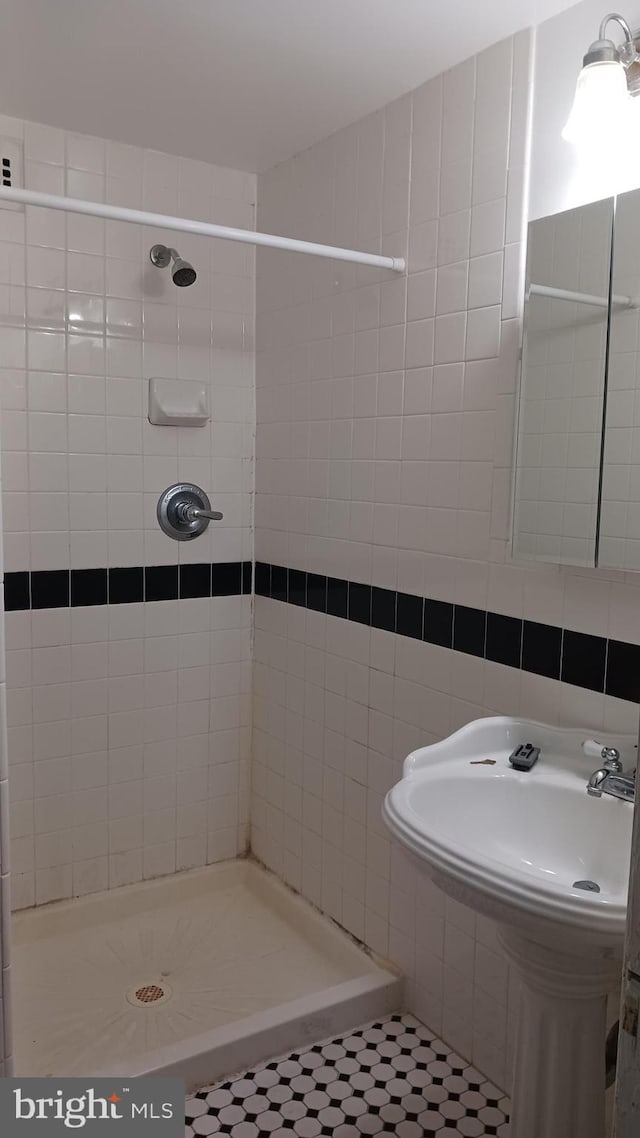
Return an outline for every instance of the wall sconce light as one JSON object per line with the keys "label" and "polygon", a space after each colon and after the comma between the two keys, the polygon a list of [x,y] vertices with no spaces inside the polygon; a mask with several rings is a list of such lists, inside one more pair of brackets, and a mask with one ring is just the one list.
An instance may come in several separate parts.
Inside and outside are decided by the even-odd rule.
{"label": "wall sconce light", "polygon": [[[614,12],[602,19],[598,39],[592,43],[583,59],[583,67],[578,77],[573,105],[562,135],[565,140],[574,143],[601,141],[617,142],[629,127],[628,119],[632,104],[631,95],[640,94],[640,56],[636,45],[638,41],[624,18]],[[624,42],[618,46],[606,36],[607,24],[617,22],[625,37]]]}

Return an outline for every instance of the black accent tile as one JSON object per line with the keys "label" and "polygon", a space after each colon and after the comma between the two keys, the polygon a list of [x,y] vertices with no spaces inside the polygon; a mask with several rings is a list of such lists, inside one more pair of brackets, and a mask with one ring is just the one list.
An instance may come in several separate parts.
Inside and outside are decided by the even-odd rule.
{"label": "black accent tile", "polygon": [[555,679],[636,702],[640,701],[640,646],[601,638],[472,608],[316,574],[257,562],[254,575],[252,562],[206,564],[61,571],[16,572],[4,574],[5,611],[93,605],[108,603],[130,603],[186,597],[250,594],[254,582],[256,593],[403,635],[424,640]]}
{"label": "black accent tile", "polygon": [[348,583],[346,580],[330,577],[327,580],[327,612],[333,616],[346,618],[348,610]]}
{"label": "black accent tile", "polygon": [[487,612],[486,639],[486,653],[486,659],[516,668],[520,668],[522,641],[522,620],[505,615]]}
{"label": "black accent tile", "polygon": [[486,611],[460,605],[454,605],[453,645],[454,649],[472,655],[483,657],[485,652]]}
{"label": "black accent tile", "polygon": [[349,582],[348,587],[348,619],[369,626],[371,625],[371,586],[355,582]]}
{"label": "black accent tile", "polygon": [[107,569],[87,569],[85,570],[71,570],[71,605],[75,607],[103,605],[107,603]]}
{"label": "black accent tile", "polygon": [[306,572],[289,568],[288,579],[288,602],[298,606],[306,607],[307,599],[307,577]]}
{"label": "black accent tile", "polygon": [[31,604],[33,609],[42,609],[69,606],[70,580],[70,570],[60,570],[58,571],[39,571],[31,573]]}
{"label": "black accent tile", "polygon": [[286,602],[288,598],[288,571],[286,567],[271,565],[271,598]]}
{"label": "black accent tile", "polygon": [[448,648],[452,647],[453,635],[454,607],[452,603],[437,600],[427,599],[425,603],[424,624],[424,631],[423,638],[427,642]]}
{"label": "black accent tile", "polygon": [[565,682],[600,692],[604,691],[606,655],[606,640],[603,638],[565,630],[563,636],[561,679]]}
{"label": "black accent tile", "polygon": [[423,598],[409,594],[398,592],[397,597],[396,622],[396,630],[398,634],[422,640],[423,632],[424,604]]}
{"label": "black accent tile", "polygon": [[212,583],[211,590],[213,596],[221,596],[240,595],[242,590],[242,564],[239,562],[232,562],[228,563],[212,564]]}
{"label": "black accent tile", "polygon": [[371,591],[371,625],[376,628],[393,632],[396,628],[396,592],[388,589],[373,587]]}
{"label": "black accent tile", "polygon": [[126,567],[121,568],[109,568],[108,573],[108,604],[133,603],[141,602],[144,597],[144,579],[142,567]]}
{"label": "black accent tile", "polygon": [[605,692],[609,695],[636,702],[640,701],[640,646],[614,640],[609,640],[608,645]]}
{"label": "black accent tile", "polygon": [[255,569],[255,594],[269,598],[271,594],[271,566],[265,563],[260,562],[256,562]]}
{"label": "black accent tile", "polygon": [[6,612],[13,611],[28,610],[31,606],[29,572],[9,572],[4,575],[4,607]]}
{"label": "black accent tile", "polygon": [[560,673],[562,646],[562,629],[550,625],[525,620],[523,624],[522,669],[528,672],[548,677],[556,680],[560,678]]}
{"label": "black accent tile", "polygon": [[179,595],[181,599],[208,597],[211,596],[211,563],[200,563],[188,564],[180,564],[179,575]]}
{"label": "black accent tile", "polygon": [[178,598],[178,565],[162,566],[146,566],[145,571],[145,601],[152,602]]}
{"label": "black accent tile", "polygon": [[325,613],[327,610],[327,580],[326,576],[308,573],[307,576],[307,607],[315,611]]}

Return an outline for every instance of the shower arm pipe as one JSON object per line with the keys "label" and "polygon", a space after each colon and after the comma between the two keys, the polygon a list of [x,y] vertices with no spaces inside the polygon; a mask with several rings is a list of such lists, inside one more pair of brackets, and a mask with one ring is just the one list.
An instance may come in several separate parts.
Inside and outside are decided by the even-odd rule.
{"label": "shower arm pipe", "polygon": [[[607,297],[532,283],[528,289],[529,296],[533,295],[585,304],[596,307],[608,308],[609,302]],[[628,296],[612,294],[611,303],[617,306],[636,309],[639,305],[638,300]]]}
{"label": "shower arm pipe", "polygon": [[386,256],[236,228],[190,219],[155,213],[24,189],[0,187],[0,206],[3,200],[34,206],[73,212],[111,220],[138,224],[164,229],[279,249],[391,270],[402,274],[406,268],[405,258]]}

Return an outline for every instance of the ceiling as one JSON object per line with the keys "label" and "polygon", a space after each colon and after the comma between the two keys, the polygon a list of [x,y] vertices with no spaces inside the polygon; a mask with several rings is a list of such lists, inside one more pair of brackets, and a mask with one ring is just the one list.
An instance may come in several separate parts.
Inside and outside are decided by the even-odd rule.
{"label": "ceiling", "polygon": [[247,170],[260,171],[278,163],[497,40],[572,6],[571,0],[0,0],[0,38],[3,48],[0,72],[0,112]]}

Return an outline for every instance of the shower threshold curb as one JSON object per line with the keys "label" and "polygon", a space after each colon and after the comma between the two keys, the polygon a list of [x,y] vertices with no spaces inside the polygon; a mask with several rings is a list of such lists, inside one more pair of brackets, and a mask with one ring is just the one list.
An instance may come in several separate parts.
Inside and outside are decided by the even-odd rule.
{"label": "shower threshold curb", "polygon": [[367,975],[349,980],[324,990],[286,1003],[149,1053],[140,1059],[120,1065],[114,1063],[95,1073],[96,1077],[104,1076],[115,1077],[171,1076],[184,1079],[187,1091],[216,1082],[235,1073],[287,1052],[352,1029],[364,1022],[391,1014],[403,1006],[403,978],[379,968]]}
{"label": "shower threshold curb", "polygon": [[241,858],[17,914],[12,922],[16,959],[17,1054],[22,1075],[178,1076],[192,1089],[402,1009],[403,982],[394,966],[367,951],[352,936],[253,858]]}

